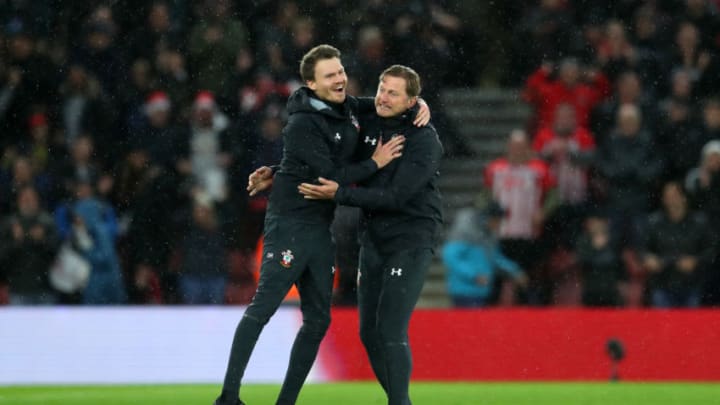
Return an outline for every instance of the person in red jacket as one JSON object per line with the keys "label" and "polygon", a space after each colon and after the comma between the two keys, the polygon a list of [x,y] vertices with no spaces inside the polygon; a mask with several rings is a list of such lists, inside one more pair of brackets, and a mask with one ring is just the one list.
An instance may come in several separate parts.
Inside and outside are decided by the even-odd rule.
{"label": "person in red jacket", "polygon": [[543,128],[551,125],[554,118],[555,111],[560,104],[566,103],[572,105],[575,109],[578,126],[588,128],[589,116],[592,108],[608,96],[611,89],[610,84],[606,76],[595,69],[591,69],[582,74],[580,66],[574,58],[567,58],[562,61],[558,68],[557,78],[553,78],[554,66],[550,63],[545,63],[534,73],[528,78],[523,95],[524,100],[532,105],[536,111],[536,128]]}
{"label": "person in red jacket", "polygon": [[596,145],[593,135],[586,129],[577,125],[575,114],[575,110],[571,104],[563,103],[556,108],[553,126],[540,129],[534,137],[532,147],[549,165],[551,173],[556,180],[559,200],[560,204],[575,205],[583,204],[587,200],[588,178],[587,167]]}

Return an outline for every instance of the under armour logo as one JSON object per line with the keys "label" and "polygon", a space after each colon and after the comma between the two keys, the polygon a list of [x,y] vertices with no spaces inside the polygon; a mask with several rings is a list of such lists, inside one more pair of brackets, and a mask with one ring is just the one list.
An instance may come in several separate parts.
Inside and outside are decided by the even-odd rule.
{"label": "under armour logo", "polygon": [[366,136],[364,140],[364,143],[369,143],[373,146],[375,146],[377,142],[377,139],[375,138],[371,138],[368,136]]}
{"label": "under armour logo", "polygon": [[391,276],[401,276],[402,274],[402,268],[392,268],[391,271]]}
{"label": "under armour logo", "polygon": [[341,135],[338,133],[335,134],[335,139],[336,141],[340,141],[341,139]]}
{"label": "under armour logo", "polygon": [[331,274],[335,274],[336,270],[336,267],[335,266],[331,266]]}

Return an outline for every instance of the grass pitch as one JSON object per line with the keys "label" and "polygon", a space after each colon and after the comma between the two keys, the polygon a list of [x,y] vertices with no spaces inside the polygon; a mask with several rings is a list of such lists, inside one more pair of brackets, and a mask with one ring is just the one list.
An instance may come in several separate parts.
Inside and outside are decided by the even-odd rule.
{"label": "grass pitch", "polygon": [[[411,394],[414,405],[622,405],[711,405],[720,404],[720,384],[662,383],[412,383]],[[40,386],[0,387],[0,405],[211,405],[219,390],[219,386],[203,385],[148,385],[144,386]],[[376,383],[334,383],[330,384],[309,384],[304,387],[297,405],[384,405],[386,401],[383,393]],[[280,387],[276,385],[249,385],[243,388],[243,399],[250,405],[264,405],[273,404]]]}

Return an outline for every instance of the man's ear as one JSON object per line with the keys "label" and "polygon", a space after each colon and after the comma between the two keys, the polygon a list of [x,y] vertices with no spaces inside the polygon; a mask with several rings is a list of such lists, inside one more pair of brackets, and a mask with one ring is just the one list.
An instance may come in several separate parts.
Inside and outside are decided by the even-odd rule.
{"label": "man's ear", "polygon": [[410,108],[414,107],[417,103],[418,99],[417,95],[416,97],[413,97],[409,98],[408,102],[408,106],[406,107]]}
{"label": "man's ear", "polygon": [[317,86],[317,85],[316,81],[312,80],[307,80],[306,83],[307,87],[314,91],[316,90]]}

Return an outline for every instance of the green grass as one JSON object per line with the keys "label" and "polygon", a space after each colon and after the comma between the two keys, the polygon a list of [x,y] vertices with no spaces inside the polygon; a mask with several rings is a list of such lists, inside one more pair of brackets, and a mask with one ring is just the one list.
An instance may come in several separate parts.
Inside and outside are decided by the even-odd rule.
{"label": "green grass", "polygon": [[[660,383],[413,383],[410,390],[414,405],[622,405],[686,405],[690,404],[707,405],[720,405],[720,384]],[[208,385],[162,385],[158,386],[36,386],[0,387],[0,405],[162,405],[211,405],[219,387]],[[309,384],[305,386],[298,401],[298,405],[383,405],[387,402],[379,386],[373,383],[335,383],[331,384]],[[275,385],[250,385],[243,388],[243,399],[250,405],[262,405],[273,404],[279,388]]]}

